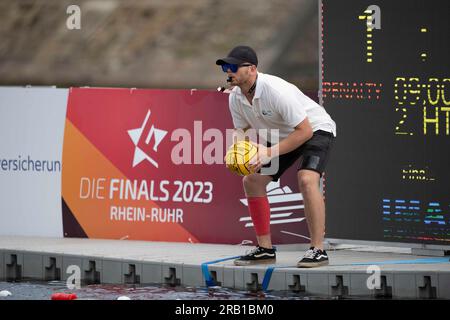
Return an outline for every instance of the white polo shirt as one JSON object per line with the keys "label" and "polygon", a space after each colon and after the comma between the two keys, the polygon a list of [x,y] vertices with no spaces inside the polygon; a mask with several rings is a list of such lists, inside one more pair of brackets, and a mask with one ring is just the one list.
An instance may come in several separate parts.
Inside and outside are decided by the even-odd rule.
{"label": "white polo shirt", "polygon": [[243,129],[249,127],[256,129],[279,129],[279,139],[282,140],[295,130],[293,129],[307,117],[312,127],[313,131],[322,130],[333,133],[336,137],[336,125],[325,109],[300,91],[296,86],[278,77],[258,72],[257,83],[254,96],[251,105],[239,87],[234,87],[229,96],[229,106],[233,121],[234,127]]}

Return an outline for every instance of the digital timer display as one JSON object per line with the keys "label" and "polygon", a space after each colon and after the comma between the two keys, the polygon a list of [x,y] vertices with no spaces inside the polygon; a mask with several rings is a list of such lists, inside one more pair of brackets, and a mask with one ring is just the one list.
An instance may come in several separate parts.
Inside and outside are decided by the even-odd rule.
{"label": "digital timer display", "polygon": [[450,0],[373,0],[323,0],[319,3],[321,68],[320,101],[337,123],[337,136],[326,171],[327,238],[390,242],[450,245],[450,23],[448,17],[450,10]]}

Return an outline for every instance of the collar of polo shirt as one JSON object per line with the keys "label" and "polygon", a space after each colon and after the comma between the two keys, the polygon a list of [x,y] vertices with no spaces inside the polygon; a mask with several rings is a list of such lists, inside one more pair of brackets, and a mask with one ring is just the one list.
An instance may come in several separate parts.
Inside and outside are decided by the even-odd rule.
{"label": "collar of polo shirt", "polygon": [[[253,99],[259,99],[261,95],[262,89],[261,81],[262,81],[261,73],[258,72],[257,75],[257,80],[256,87]],[[246,99],[244,94],[240,88],[238,87],[236,88],[240,89],[235,93],[238,93],[241,97],[241,99]]]}

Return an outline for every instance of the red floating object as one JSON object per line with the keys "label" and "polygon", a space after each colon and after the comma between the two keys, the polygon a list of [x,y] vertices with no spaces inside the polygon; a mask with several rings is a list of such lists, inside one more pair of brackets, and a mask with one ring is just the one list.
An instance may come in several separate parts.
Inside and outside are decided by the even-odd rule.
{"label": "red floating object", "polygon": [[51,300],[73,300],[77,299],[77,298],[76,294],[72,293],[68,294],[64,293],[55,293],[51,295]]}

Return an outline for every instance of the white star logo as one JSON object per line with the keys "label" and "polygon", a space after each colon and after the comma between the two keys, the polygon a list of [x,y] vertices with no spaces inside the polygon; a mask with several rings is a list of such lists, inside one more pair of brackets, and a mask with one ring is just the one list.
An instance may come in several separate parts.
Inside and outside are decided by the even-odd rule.
{"label": "white star logo", "polygon": [[[149,109],[143,123],[140,128],[128,130],[128,133],[135,146],[135,151],[133,161],[133,167],[134,167],[144,160],[147,160],[157,168],[158,168],[158,163],[140,148],[139,149],[138,144],[146,126],[151,113]],[[154,138],[153,151],[157,152],[157,147],[161,142],[168,132],[167,131],[155,128],[152,124],[149,132],[145,140],[145,144],[149,145],[151,141],[152,137]]]}

